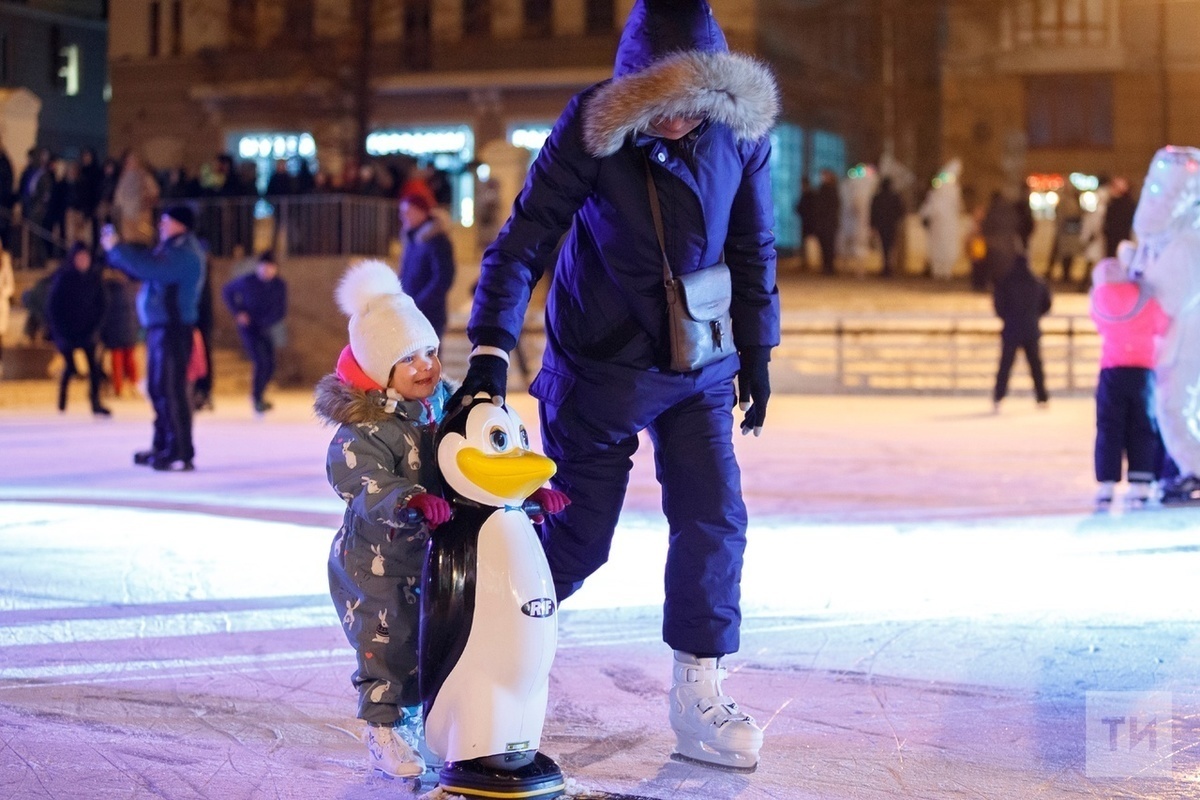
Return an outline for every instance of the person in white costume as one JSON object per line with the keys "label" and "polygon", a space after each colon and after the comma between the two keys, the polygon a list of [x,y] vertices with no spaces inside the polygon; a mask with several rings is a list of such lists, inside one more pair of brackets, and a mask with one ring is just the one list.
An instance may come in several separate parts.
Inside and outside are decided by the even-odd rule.
{"label": "person in white costume", "polygon": [[1164,499],[1190,499],[1192,483],[1200,489],[1200,394],[1200,229],[1200,149],[1171,146],[1160,149],[1152,158],[1132,224],[1137,243],[1130,265],[1131,274],[1142,275],[1171,321],[1154,367],[1158,389],[1156,405],[1161,432],[1167,453],[1179,468],[1182,477],[1164,489]]}
{"label": "person in white costume", "polygon": [[839,229],[840,240],[838,249],[853,265],[856,276],[863,277],[865,270],[865,263],[871,240],[871,229],[869,223],[870,205],[880,178],[875,169],[868,165],[860,164],[850,170],[840,186],[842,217]]}
{"label": "person in white costume", "polygon": [[963,236],[961,223],[962,195],[959,179],[962,167],[960,159],[954,158],[945,165],[933,182],[933,186],[927,195],[919,212],[927,227],[928,255],[934,279],[949,279],[962,250]]}

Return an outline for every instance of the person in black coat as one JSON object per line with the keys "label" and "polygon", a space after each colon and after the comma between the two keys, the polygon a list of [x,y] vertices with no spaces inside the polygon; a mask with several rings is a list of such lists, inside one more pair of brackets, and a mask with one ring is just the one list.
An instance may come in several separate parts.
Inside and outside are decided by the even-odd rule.
{"label": "person in black coat", "polygon": [[253,364],[252,400],[255,411],[261,414],[273,407],[264,398],[264,391],[275,370],[275,344],[273,329],[285,319],[287,308],[287,285],[278,274],[278,266],[272,251],[267,251],[258,256],[254,271],[231,280],[223,287],[223,299],[234,318],[244,347]]}
{"label": "person in black coat", "polygon": [[1102,228],[1105,244],[1105,256],[1115,257],[1118,243],[1131,237],[1131,231],[1136,205],[1130,191],[1128,182],[1125,178],[1117,176],[1113,179],[1110,186],[1110,195],[1105,212]]}
{"label": "person in black coat", "polygon": [[811,208],[811,233],[819,240],[822,262],[822,274],[834,275],[836,271],[836,246],[841,214],[841,201],[836,174],[832,170],[824,169],[821,173],[821,181],[816,191]]}
{"label": "person in black coat", "polygon": [[114,269],[107,269],[102,273],[107,305],[107,311],[100,333],[100,339],[111,360],[110,375],[114,396],[118,397],[122,395],[126,378],[132,387],[138,382],[138,372],[135,349],[140,337],[140,326],[138,322],[132,282],[124,273]]}
{"label": "person in black coat", "polygon": [[1031,273],[1027,257],[1018,253],[1009,269],[996,280],[993,297],[995,311],[1003,323],[1001,335],[1002,347],[993,396],[994,410],[997,411],[1007,392],[1008,383],[1017,350],[1024,350],[1034,385],[1036,400],[1039,406],[1045,406],[1048,400],[1040,351],[1040,318],[1049,312],[1051,305],[1051,293],[1046,283]]}
{"label": "person in black coat", "polygon": [[52,281],[47,300],[47,319],[54,343],[65,360],[58,393],[58,409],[65,412],[69,382],[76,374],[74,355],[76,350],[83,350],[88,365],[89,393],[93,414],[107,417],[111,412],[100,403],[99,392],[103,375],[97,354],[100,332],[106,312],[107,302],[100,271],[92,268],[91,253],[85,244],[78,242],[73,245]]}
{"label": "person in black coat", "polygon": [[400,281],[402,289],[412,297],[417,307],[431,323],[439,339],[443,338],[447,322],[447,296],[455,277],[455,265],[452,246],[442,222],[433,212],[433,207],[428,196],[418,192],[409,192],[400,198],[399,213],[404,248],[400,268]]}
{"label": "person in black coat", "polygon": [[905,205],[903,199],[892,187],[891,178],[884,177],[871,203],[869,220],[871,227],[878,235],[882,252],[881,276],[890,277],[893,273],[892,254],[899,226],[905,215]]}

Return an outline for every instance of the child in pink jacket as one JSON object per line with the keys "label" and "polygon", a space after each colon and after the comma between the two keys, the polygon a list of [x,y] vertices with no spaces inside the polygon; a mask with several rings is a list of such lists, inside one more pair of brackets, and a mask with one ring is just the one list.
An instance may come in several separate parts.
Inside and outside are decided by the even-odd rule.
{"label": "child in pink jacket", "polygon": [[1152,482],[1156,479],[1161,458],[1161,443],[1155,411],[1155,378],[1153,369],[1159,344],[1168,327],[1170,320],[1143,282],[1130,277],[1125,266],[1116,258],[1109,257],[1100,261],[1094,268],[1090,312],[1102,341],[1100,370],[1096,393],[1097,430],[1094,457],[1096,481],[1100,484],[1095,498],[1098,510],[1111,507],[1115,484],[1121,480],[1123,456],[1128,462],[1129,491],[1126,496],[1126,506],[1133,508],[1144,506],[1152,496]]}

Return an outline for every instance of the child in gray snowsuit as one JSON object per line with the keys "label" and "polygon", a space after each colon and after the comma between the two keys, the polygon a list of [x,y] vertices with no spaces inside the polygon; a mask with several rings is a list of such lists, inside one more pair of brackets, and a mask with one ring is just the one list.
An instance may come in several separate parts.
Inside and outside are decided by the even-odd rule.
{"label": "child in gray snowsuit", "polygon": [[333,541],[329,561],[330,593],[358,662],[353,681],[359,695],[358,716],[367,722],[367,740],[371,767],[394,777],[420,776],[426,767],[417,747],[422,736],[417,653],[420,579],[429,531],[450,518],[450,506],[440,495],[440,481],[434,460],[434,430],[453,388],[441,379],[437,334],[409,297],[401,291],[395,274],[382,262],[363,262],[347,271],[336,292],[339,305],[349,316],[349,345],[342,352],[335,371],[318,382],[314,407],[322,421],[338,425],[327,454],[326,470],[331,486],[348,504],[342,525]]}

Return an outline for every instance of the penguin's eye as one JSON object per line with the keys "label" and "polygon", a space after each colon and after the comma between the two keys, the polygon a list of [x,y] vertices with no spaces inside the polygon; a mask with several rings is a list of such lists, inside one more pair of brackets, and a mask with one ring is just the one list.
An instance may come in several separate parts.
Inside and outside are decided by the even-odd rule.
{"label": "penguin's eye", "polygon": [[507,431],[502,428],[494,428],[491,432],[489,437],[491,445],[498,451],[502,452],[508,449],[509,445],[509,439]]}
{"label": "penguin's eye", "polygon": [[520,439],[521,447],[526,450],[530,449],[530,445],[529,438],[527,431],[523,425],[520,429]]}

